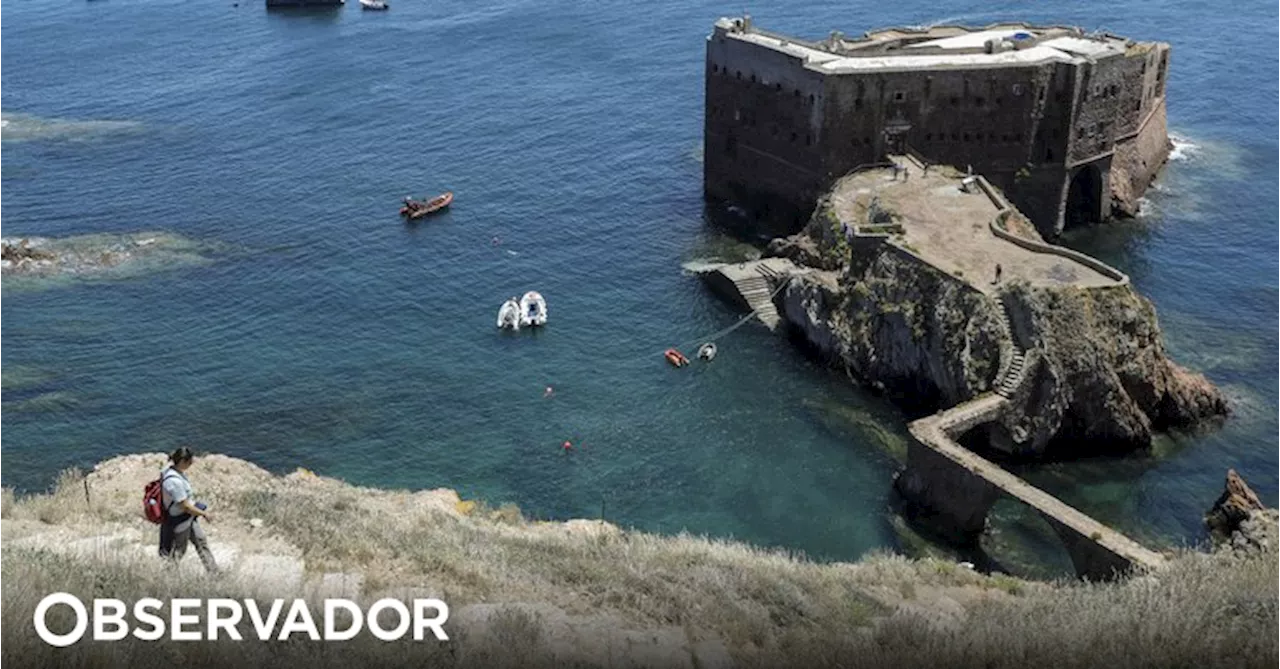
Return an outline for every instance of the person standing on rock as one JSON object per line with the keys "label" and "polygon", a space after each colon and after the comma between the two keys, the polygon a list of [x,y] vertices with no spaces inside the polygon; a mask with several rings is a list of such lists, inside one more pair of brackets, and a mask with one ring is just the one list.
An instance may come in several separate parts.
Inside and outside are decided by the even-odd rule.
{"label": "person standing on rock", "polygon": [[208,521],[213,520],[203,505],[195,502],[193,489],[185,473],[194,462],[194,453],[186,446],[177,448],[170,456],[172,464],[161,472],[162,501],[165,511],[165,518],[160,528],[159,555],[176,563],[185,555],[188,543],[192,544],[205,568],[211,573],[217,573],[218,569],[214,556],[209,548],[205,534],[198,520],[202,518]]}

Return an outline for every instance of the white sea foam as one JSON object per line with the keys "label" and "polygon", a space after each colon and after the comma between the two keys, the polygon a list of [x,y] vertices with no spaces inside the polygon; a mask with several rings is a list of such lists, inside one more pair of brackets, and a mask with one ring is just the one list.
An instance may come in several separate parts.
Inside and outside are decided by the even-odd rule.
{"label": "white sea foam", "polygon": [[1171,161],[1182,161],[1189,160],[1200,152],[1201,147],[1187,138],[1179,135],[1170,135],[1170,140],[1173,146],[1168,159]]}
{"label": "white sea foam", "polygon": [[74,120],[40,117],[28,114],[5,112],[0,120],[0,127],[3,131],[0,135],[5,140],[20,140],[82,138],[89,137],[104,133],[139,130],[142,124],[132,121],[102,120]]}

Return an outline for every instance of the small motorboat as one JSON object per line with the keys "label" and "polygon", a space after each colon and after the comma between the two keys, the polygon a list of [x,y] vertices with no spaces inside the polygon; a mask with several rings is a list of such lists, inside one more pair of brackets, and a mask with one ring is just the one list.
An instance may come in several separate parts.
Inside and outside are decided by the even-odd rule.
{"label": "small motorboat", "polygon": [[414,220],[440,211],[449,206],[454,198],[453,192],[446,192],[425,202],[421,202],[412,200],[407,200],[405,204],[400,210],[400,214],[410,220]]}
{"label": "small motorboat", "polygon": [[697,357],[705,361],[709,361],[713,360],[717,353],[717,348],[715,344],[711,342],[707,342],[700,346],[697,352]]}
{"label": "small motorboat", "polygon": [[521,324],[527,326],[541,326],[547,322],[547,307],[544,299],[537,291],[529,291],[522,296],[519,303]]}
{"label": "small motorboat", "polygon": [[519,302],[513,297],[505,302],[501,307],[498,313],[497,323],[497,327],[502,328],[509,328],[513,330],[519,330],[520,326],[520,315],[521,311]]}
{"label": "small motorboat", "polygon": [[665,350],[664,355],[665,359],[672,365],[678,368],[683,367],[689,364],[689,360],[679,351],[673,348]]}
{"label": "small motorboat", "polygon": [[362,10],[389,10],[389,3],[382,0],[359,0]]}

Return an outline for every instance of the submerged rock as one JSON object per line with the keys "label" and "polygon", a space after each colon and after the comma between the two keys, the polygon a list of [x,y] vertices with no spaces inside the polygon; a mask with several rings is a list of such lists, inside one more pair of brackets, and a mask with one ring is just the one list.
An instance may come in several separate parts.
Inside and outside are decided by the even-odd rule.
{"label": "submerged rock", "polygon": [[95,234],[58,238],[30,237],[0,239],[0,267],[8,286],[48,286],[60,279],[120,278],[176,266],[204,262],[214,249],[213,245],[165,232],[140,232],[124,234]]}

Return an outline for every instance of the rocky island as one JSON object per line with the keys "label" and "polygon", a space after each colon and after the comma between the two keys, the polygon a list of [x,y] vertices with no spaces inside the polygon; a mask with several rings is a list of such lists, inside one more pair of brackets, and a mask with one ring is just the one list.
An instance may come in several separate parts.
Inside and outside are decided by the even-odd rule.
{"label": "rocky island", "polygon": [[1124,273],[1084,254],[1045,242],[1030,223],[986,178],[910,155],[894,155],[883,165],[866,166],[837,181],[801,232],[769,242],[765,260],[719,267],[705,275],[711,286],[752,307],[766,325],[777,321],[820,356],[887,395],[919,418],[911,423],[906,464],[895,480],[908,517],[936,536],[960,545],[977,546],[993,504],[1002,497],[1014,498],[1038,512],[1061,539],[1081,577],[1106,578],[1138,568],[1162,569],[1163,558],[1003,469],[998,460],[1059,459],[1148,448],[1155,431],[1204,425],[1228,414],[1225,398],[1206,378],[1182,368],[1166,356],[1153,305],[1136,293]]}
{"label": "rocky island", "polygon": [[1123,273],[1083,254],[1045,243],[1034,229],[984,178],[965,175],[952,168],[903,159],[903,167],[869,169],[843,178],[819,204],[811,222],[798,235],[773,240],[767,251],[814,270],[795,274],[776,298],[778,309],[811,346],[917,412],[931,413],[994,391],[1008,398],[1009,408],[983,429],[986,443],[1011,455],[1069,457],[1085,451],[1114,452],[1150,446],[1153,431],[1197,425],[1227,414],[1225,398],[1202,376],[1182,368],[1167,357],[1153,305],[1135,291]]}

